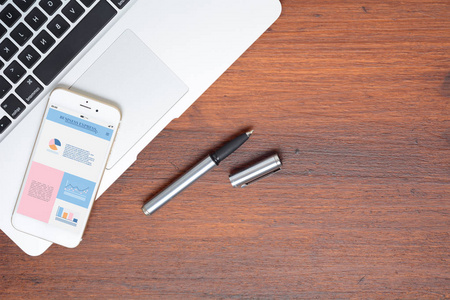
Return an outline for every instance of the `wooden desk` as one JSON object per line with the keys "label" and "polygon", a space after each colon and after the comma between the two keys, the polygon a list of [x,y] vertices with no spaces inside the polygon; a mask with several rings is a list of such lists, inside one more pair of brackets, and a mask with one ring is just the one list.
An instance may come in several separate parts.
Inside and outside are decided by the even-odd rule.
{"label": "wooden desk", "polygon": [[[54,245],[39,258],[28,257],[4,235],[0,233],[0,298],[68,297],[133,298],[360,298],[421,298],[442,299],[450,296],[450,267],[449,209],[450,189],[450,3],[446,0],[367,1],[363,2],[337,0],[317,1],[284,0],[282,16],[182,117],[172,122],[141,154],[138,160],[97,202],[81,245],[73,250]],[[140,209],[143,203],[198,161],[206,153],[237,133],[248,128],[256,129],[253,137],[231,157],[151,217],[144,216]],[[273,151],[278,151],[284,163],[284,171],[244,189],[232,188],[228,180],[229,172]]]}

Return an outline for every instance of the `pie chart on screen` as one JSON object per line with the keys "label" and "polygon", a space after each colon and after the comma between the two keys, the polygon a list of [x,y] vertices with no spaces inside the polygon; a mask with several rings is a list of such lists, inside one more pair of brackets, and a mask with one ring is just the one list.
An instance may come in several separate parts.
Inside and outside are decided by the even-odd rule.
{"label": "pie chart on screen", "polygon": [[51,149],[56,151],[57,150],[59,149],[57,148],[61,146],[61,142],[57,139],[51,139],[49,143],[50,150]]}

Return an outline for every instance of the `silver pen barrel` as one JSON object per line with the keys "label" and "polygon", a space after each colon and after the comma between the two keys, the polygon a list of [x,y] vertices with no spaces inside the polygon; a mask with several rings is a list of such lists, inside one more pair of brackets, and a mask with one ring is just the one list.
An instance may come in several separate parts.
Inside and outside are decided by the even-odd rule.
{"label": "silver pen barrel", "polygon": [[156,196],[145,204],[142,208],[143,212],[147,215],[150,215],[182,191],[193,183],[203,175],[217,165],[209,156],[203,160],[191,169],[185,174]]}

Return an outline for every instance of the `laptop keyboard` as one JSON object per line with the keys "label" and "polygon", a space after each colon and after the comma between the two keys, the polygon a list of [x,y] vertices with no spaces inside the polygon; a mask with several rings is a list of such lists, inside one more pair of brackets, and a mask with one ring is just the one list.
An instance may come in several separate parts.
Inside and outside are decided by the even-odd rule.
{"label": "laptop keyboard", "polygon": [[128,0],[0,0],[0,135],[0,141],[4,138],[6,129],[14,127],[22,119],[20,116],[31,110],[42,97],[44,91],[49,90],[55,85],[54,80],[106,25],[111,22],[122,8],[130,1]]}

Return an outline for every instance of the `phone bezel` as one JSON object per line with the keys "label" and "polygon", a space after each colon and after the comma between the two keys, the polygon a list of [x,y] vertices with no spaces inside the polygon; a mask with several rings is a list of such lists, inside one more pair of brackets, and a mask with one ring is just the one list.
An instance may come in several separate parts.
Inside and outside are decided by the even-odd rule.
{"label": "phone bezel", "polygon": [[51,92],[40,126],[38,134],[28,164],[16,202],[13,214],[11,220],[12,226],[18,230],[57,244],[67,247],[72,248],[76,247],[81,241],[83,235],[94,203],[91,199],[86,220],[83,225],[82,230],[76,233],[66,230],[21,214],[17,213],[18,204],[23,192],[25,182],[30,170],[31,164],[34,158],[36,146],[41,136],[44,122],[49,109],[53,105],[74,111],[84,116],[86,120],[93,119],[106,124],[114,126],[113,135],[109,144],[106,157],[103,162],[102,171],[98,176],[96,182],[97,183],[92,196],[95,200],[100,183],[117,133],[121,118],[121,114],[119,109],[109,104],[78,93],[61,88],[57,88]]}

